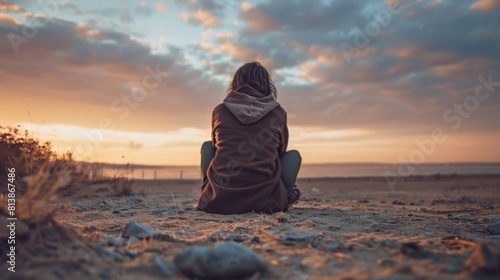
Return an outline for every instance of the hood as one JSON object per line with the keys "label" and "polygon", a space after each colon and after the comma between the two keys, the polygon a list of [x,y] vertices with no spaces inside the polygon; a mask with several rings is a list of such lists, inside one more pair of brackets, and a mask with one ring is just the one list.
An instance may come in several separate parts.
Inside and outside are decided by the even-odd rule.
{"label": "hood", "polygon": [[223,103],[241,123],[246,124],[246,125],[255,123],[265,116],[275,108],[281,105],[271,96],[266,96],[255,89],[247,85],[238,88],[236,91],[231,91],[224,100]]}

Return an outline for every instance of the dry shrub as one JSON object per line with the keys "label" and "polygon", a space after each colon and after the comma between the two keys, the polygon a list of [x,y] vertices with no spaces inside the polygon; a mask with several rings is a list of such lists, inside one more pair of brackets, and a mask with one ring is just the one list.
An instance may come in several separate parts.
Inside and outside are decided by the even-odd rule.
{"label": "dry shrub", "polygon": [[109,182],[112,191],[113,191],[115,195],[121,195],[128,196],[133,194],[136,193],[136,186],[135,184],[137,180],[124,177],[115,177]]}
{"label": "dry shrub", "polygon": [[[92,244],[73,230],[59,223],[55,218],[55,213],[59,208],[52,202],[63,202],[72,201],[77,197],[90,195],[94,190],[81,188],[82,183],[89,177],[82,173],[69,154],[62,156],[55,155],[50,149],[50,144],[40,145],[38,140],[27,138],[27,134],[20,137],[15,129],[0,128],[3,132],[0,138],[0,157],[2,184],[7,183],[7,168],[15,167],[17,176],[14,183],[16,187],[15,198],[16,235],[15,244],[8,244],[9,232],[4,224],[0,230],[0,245],[2,252],[9,252],[11,245],[15,245],[16,261],[15,273],[7,272],[7,255],[2,253],[0,267],[5,273],[7,278],[40,279],[54,278],[54,269],[61,271],[67,275],[77,275],[88,278],[99,278],[98,273],[109,267],[108,263],[99,258]],[[0,220],[5,221],[10,216],[4,187],[0,209]],[[20,178],[25,178],[24,183]]]}
{"label": "dry shrub", "polygon": [[115,195],[120,196],[127,196],[135,194],[143,194],[143,190],[138,188],[137,184],[137,179],[131,178],[134,170],[128,163],[123,169],[120,169],[118,173],[109,180],[110,188]]}

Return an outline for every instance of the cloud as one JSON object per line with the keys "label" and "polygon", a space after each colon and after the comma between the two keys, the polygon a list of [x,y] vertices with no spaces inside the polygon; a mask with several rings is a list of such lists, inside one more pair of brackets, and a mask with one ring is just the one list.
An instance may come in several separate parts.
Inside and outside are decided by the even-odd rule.
{"label": "cloud", "polygon": [[135,10],[136,13],[143,16],[151,16],[153,14],[154,10],[154,8],[150,6],[137,6]]}
{"label": "cloud", "polygon": [[157,12],[162,13],[164,13],[168,11],[168,7],[162,2],[156,2],[155,1],[154,6]]}
{"label": "cloud", "polygon": [[135,142],[131,140],[129,142],[129,148],[133,150],[138,150],[142,148],[142,144],[139,142]]}
{"label": "cloud", "polygon": [[[89,127],[98,127],[103,119],[111,119],[117,129],[143,131],[160,131],[164,129],[193,125],[203,126],[212,109],[222,99],[225,86],[208,76],[204,76],[200,70],[194,69],[185,60],[183,50],[167,44],[168,53],[162,54],[153,54],[149,46],[136,41],[128,35],[115,31],[96,29],[64,20],[50,19],[45,26],[39,28],[37,34],[27,42],[19,45],[19,52],[16,56],[8,40],[0,40],[0,58],[2,62],[0,69],[0,82],[6,85],[2,91],[15,93],[4,98],[5,102],[16,104],[9,112],[8,120],[25,119],[28,110],[36,121],[61,122]],[[147,91],[143,85],[144,79],[152,72],[169,73],[159,81],[149,78],[149,84],[158,85]],[[22,36],[21,29],[11,25],[0,25],[0,36],[4,36],[11,32]],[[139,102],[130,99],[133,92],[146,94],[146,98]],[[199,92],[222,93],[219,99]],[[15,99],[17,95],[23,96],[23,99]],[[53,108],[47,113],[46,107]],[[184,114],[191,110],[193,114]]]}
{"label": "cloud", "polygon": [[6,1],[0,1],[0,11],[11,12],[20,13],[18,12],[23,12],[24,10],[23,8],[17,5],[10,3]]}
{"label": "cloud", "polygon": [[[499,78],[500,60],[500,38],[496,32],[499,22],[495,15],[478,14],[470,10],[467,3],[451,1],[435,2],[433,6],[423,2],[413,2],[403,5],[399,14],[392,14],[389,23],[384,27],[380,26],[379,35],[367,37],[369,44],[364,48],[357,48],[349,64],[339,45],[344,42],[354,46],[355,29],[364,31],[366,25],[390,9],[385,2],[338,1],[320,4],[312,1],[291,1],[277,0],[254,5],[243,4],[240,12],[244,22],[243,27],[232,42],[219,42],[223,52],[232,56],[232,61],[239,64],[256,58],[277,72],[280,101],[290,112],[290,122],[302,126],[316,125],[325,129],[361,129],[385,131],[396,134],[417,133],[436,125],[448,125],[442,118],[443,112],[455,103],[460,103],[468,96],[474,93],[478,76],[492,73]],[[493,111],[500,108],[500,98],[492,96],[488,103],[483,104],[477,118],[468,120],[472,125],[466,129],[485,129],[500,119]],[[285,81],[298,80],[306,81],[306,85],[287,85]],[[407,132],[400,127],[411,127]]]}
{"label": "cloud", "polygon": [[494,0],[478,0],[473,4],[471,5],[471,9],[476,10],[483,13],[492,13],[498,11],[496,10],[500,10],[500,1]]}
{"label": "cloud", "polygon": [[216,15],[208,11],[203,10],[199,10],[191,14],[184,13],[180,15],[180,18],[184,21],[191,24],[196,25],[201,25],[208,28],[219,28],[220,26],[220,22]]}
{"label": "cloud", "polygon": [[20,25],[23,23],[16,18],[7,14],[1,13],[0,14],[0,24],[15,25],[19,26]]}
{"label": "cloud", "polygon": [[[0,77],[2,101],[9,105],[2,116],[2,122],[10,123],[28,118],[26,111],[30,112],[35,122],[49,124],[60,123],[98,129],[103,120],[111,120],[117,131],[154,134],[166,130],[184,132],[181,127],[208,128],[211,110],[224,98],[227,85],[234,71],[245,62],[258,60],[271,69],[278,88],[278,100],[288,112],[289,126],[294,127],[296,143],[305,148],[316,140],[326,150],[348,145],[373,145],[362,150],[389,148],[404,140],[413,143],[413,138],[427,136],[434,127],[442,127],[461,137],[456,143],[475,142],[478,138],[499,139],[495,129],[500,121],[500,97],[495,92],[465,119],[459,132],[450,130],[450,123],[443,120],[443,113],[473,95],[479,83],[478,77],[492,75],[494,81],[500,80],[500,37],[497,31],[500,27],[499,13],[492,13],[491,1],[407,1],[400,13],[390,13],[387,1],[296,1],[280,0],[243,2],[232,15],[224,1],[176,0],[184,13],[180,17],[187,23],[205,28],[187,28],[196,32],[177,38],[199,38],[199,42],[172,45],[176,38],[171,36],[178,26],[162,25],[163,34],[154,33],[146,20],[135,23],[134,31],[122,17],[129,11],[102,7],[101,13],[85,10],[84,19],[64,20],[71,11],[61,11],[60,17],[47,18],[47,24],[38,27],[35,35],[19,45],[19,52],[16,56],[9,40],[0,40]],[[12,33],[23,36],[23,27],[32,27],[35,18],[11,11],[0,14],[0,38]],[[139,94],[143,81],[155,67],[166,74],[154,88],[143,91],[147,98],[139,102],[132,100],[132,93]],[[135,1],[130,13],[135,16],[157,13],[154,4],[139,3],[137,11]],[[142,144],[141,152],[155,153],[139,138],[123,137],[119,142],[122,149],[129,149],[129,142]],[[343,42],[354,47],[349,63],[341,46]],[[356,37],[363,33],[368,43],[362,47],[356,46]],[[375,24],[380,28],[375,36],[367,35],[367,27]],[[160,40],[165,51],[159,51],[150,46]],[[382,25],[381,20],[389,11],[389,20]],[[194,140],[200,141],[210,134],[203,134]],[[232,25],[234,15],[239,25]],[[116,18],[122,18],[122,24],[116,22]],[[315,151],[320,157],[324,151]]]}
{"label": "cloud", "polygon": [[74,3],[68,2],[64,3],[59,4],[59,7],[63,9],[67,10],[76,15],[82,15],[86,13],[79,7],[79,6]]}
{"label": "cloud", "polygon": [[223,11],[226,6],[230,6],[233,1],[213,0],[206,0],[202,1],[194,0],[174,0],[176,4],[177,4],[186,8],[192,12],[200,11],[200,10],[209,12],[212,14],[223,17]]}

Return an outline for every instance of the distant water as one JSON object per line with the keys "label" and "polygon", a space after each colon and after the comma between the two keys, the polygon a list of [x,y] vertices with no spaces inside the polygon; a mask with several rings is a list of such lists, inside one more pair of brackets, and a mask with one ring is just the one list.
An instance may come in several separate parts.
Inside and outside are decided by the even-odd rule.
{"label": "distant water", "polygon": [[[428,175],[435,174],[448,175],[455,174],[459,175],[478,174],[500,174],[500,163],[463,163],[441,164],[422,164],[409,166],[394,164],[358,163],[333,163],[329,164],[304,164],[299,173],[299,178],[330,177],[356,177],[379,176],[385,176],[386,172],[391,172],[394,176],[400,174],[404,176],[413,175]],[[104,169],[104,175],[111,176],[121,173],[127,173],[131,177],[139,179],[154,179],[156,175],[156,179],[177,179],[181,178],[188,179],[201,179],[200,174],[199,167],[195,166],[187,166],[137,167],[127,172],[124,172],[124,169],[117,166],[109,166]],[[414,167],[413,172],[408,167]],[[402,173],[399,173],[399,168]]]}

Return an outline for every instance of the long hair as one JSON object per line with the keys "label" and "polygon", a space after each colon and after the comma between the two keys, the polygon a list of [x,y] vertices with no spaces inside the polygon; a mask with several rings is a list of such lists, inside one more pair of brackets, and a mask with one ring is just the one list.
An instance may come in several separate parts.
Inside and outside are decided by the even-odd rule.
{"label": "long hair", "polygon": [[237,70],[227,90],[228,93],[235,91],[242,86],[247,85],[253,88],[266,95],[266,96],[271,95],[277,100],[277,90],[271,77],[268,70],[262,65],[258,61],[254,61],[245,64]]}

